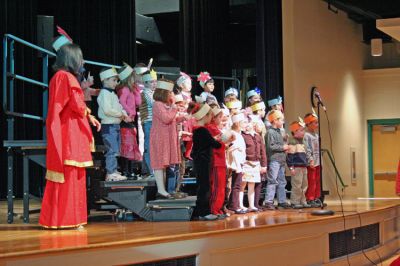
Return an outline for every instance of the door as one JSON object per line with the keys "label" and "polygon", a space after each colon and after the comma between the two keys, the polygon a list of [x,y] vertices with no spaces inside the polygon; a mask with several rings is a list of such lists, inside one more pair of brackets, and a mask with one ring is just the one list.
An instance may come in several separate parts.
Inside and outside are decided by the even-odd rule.
{"label": "door", "polygon": [[374,197],[397,197],[395,191],[397,171],[400,155],[400,120],[390,120],[391,124],[384,120],[372,120],[376,122],[370,124],[371,120],[369,121],[369,140],[370,138],[369,147],[369,155],[373,162],[370,161],[370,178],[372,173],[372,180],[370,180],[370,194]]}

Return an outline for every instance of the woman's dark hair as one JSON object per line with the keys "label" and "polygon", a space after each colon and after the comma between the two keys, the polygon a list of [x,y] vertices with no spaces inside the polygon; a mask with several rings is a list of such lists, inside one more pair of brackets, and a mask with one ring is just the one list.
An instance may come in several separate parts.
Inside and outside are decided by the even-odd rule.
{"label": "woman's dark hair", "polygon": [[64,44],[58,51],[56,56],[56,60],[53,66],[53,70],[56,71],[60,70],[64,70],[69,72],[76,76],[78,76],[80,67],[84,66],[83,65],[83,57],[82,52],[80,48],[77,44]]}

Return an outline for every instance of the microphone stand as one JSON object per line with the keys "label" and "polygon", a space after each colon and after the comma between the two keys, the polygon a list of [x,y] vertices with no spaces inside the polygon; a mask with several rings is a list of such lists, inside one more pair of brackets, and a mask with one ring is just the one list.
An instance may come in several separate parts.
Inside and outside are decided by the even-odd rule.
{"label": "microphone stand", "polygon": [[323,184],[322,180],[323,182],[322,159],[322,151],[321,142],[322,144],[321,137],[321,127],[320,112],[320,108],[322,104],[318,97],[316,97],[317,99],[317,107],[318,127],[318,133],[319,153],[319,161],[320,173],[319,177],[320,181],[320,189],[321,197],[320,195],[321,205],[321,209],[311,211],[311,214],[320,216],[323,215],[333,215],[334,211],[328,209],[324,209],[325,206],[324,203]]}

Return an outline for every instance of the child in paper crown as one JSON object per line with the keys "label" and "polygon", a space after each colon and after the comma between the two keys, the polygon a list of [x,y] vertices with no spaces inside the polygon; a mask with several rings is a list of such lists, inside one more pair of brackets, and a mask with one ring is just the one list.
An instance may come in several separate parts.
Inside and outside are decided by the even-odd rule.
{"label": "child in paper crown", "polygon": [[193,217],[206,220],[214,220],[219,219],[217,215],[211,213],[210,204],[210,179],[211,155],[213,149],[217,149],[221,147],[221,143],[212,137],[209,131],[205,126],[211,122],[212,116],[212,110],[208,104],[203,104],[201,107],[197,106],[193,110],[193,117],[197,120],[197,125],[193,132],[193,147],[191,155],[193,159],[193,166],[196,174],[198,187],[196,205],[193,213]]}
{"label": "child in paper crown", "polygon": [[[277,96],[279,97],[268,100],[268,106],[270,109],[266,116],[268,117],[269,113],[274,110],[277,110],[282,112],[283,113],[282,97],[281,96]],[[267,128],[271,127],[271,125],[267,118],[266,123]]]}
{"label": "child in paper crown", "polygon": [[144,84],[143,90],[141,94],[141,104],[139,107],[140,117],[144,134],[144,150],[143,154],[144,162],[144,166],[147,168],[149,176],[153,174],[153,171],[151,167],[150,150],[150,132],[152,125],[153,101],[154,103],[153,97],[154,91],[157,85],[157,76],[156,71],[152,70],[145,72],[142,76],[142,80]]}
{"label": "child in paper crown", "polygon": [[[179,191],[182,179],[185,172],[186,167],[185,160],[182,156],[184,149],[183,141],[182,141],[185,136],[190,136],[191,138],[192,133],[184,131],[183,124],[187,120],[177,122],[178,141],[179,145],[180,152],[181,158],[181,163],[176,165],[171,165],[166,168],[167,186],[167,192],[171,194],[175,198],[183,198],[187,196],[187,194]],[[175,104],[178,110],[178,116],[188,116],[186,109],[186,104],[182,94],[175,94]]]}
{"label": "child in paper crown", "polygon": [[135,86],[134,71],[126,62],[123,67],[119,71],[119,78],[121,82],[117,88],[119,99],[120,102],[132,122],[121,122],[121,156],[122,170],[123,174],[129,178],[135,179],[135,176],[133,172],[133,161],[142,161],[142,158],[137,141],[137,130],[134,123],[136,115],[136,110],[141,103],[141,98],[139,89]]}
{"label": "child in paper crown", "polygon": [[199,95],[202,97],[203,101],[207,103],[208,104],[215,103],[213,104],[218,104],[218,102],[216,98],[212,93],[214,90],[214,81],[208,72],[199,72],[201,73],[197,76],[197,80],[198,80],[200,85],[203,89],[204,91]]}
{"label": "child in paper crown", "polygon": [[260,96],[261,90],[257,87],[252,90],[249,90],[246,95],[248,100],[247,105],[249,107],[253,105],[255,103],[260,102],[262,101],[261,94]]}
{"label": "child in paper crown", "polygon": [[248,123],[243,113],[239,113],[232,116],[232,127],[231,134],[233,134],[235,139],[230,146],[227,151],[227,166],[231,171],[231,183],[228,179],[228,181],[231,185],[230,191],[227,191],[230,196],[229,209],[233,211],[237,214],[243,214],[247,212],[243,205],[239,205],[244,201],[239,197],[243,198],[243,193],[241,193],[241,187],[243,172],[243,165],[246,159],[246,146],[245,142],[241,133],[244,130]]}
{"label": "child in paper crown", "polygon": [[290,198],[291,206],[296,209],[305,208],[311,207],[306,200],[305,194],[307,190],[308,185],[307,176],[307,170],[308,162],[311,156],[310,150],[306,149],[303,141],[305,130],[305,124],[301,118],[299,118],[299,121],[295,121],[291,123],[289,127],[292,135],[289,139],[289,147],[287,157],[287,166],[289,167],[291,175],[291,193]]}
{"label": "child in paper crown", "polygon": [[304,135],[304,143],[307,149],[311,152],[311,156],[309,158],[307,170],[308,180],[308,188],[306,194],[306,198],[308,203],[313,207],[321,207],[322,203],[319,198],[321,197],[321,183],[320,172],[319,149],[319,139],[317,131],[318,131],[318,119],[317,115],[313,112],[305,115],[304,120],[307,127],[307,131]]}
{"label": "child in paper crown", "polygon": [[179,113],[175,103],[175,99],[173,91],[174,86],[174,82],[163,79],[157,81],[156,89],[153,96],[154,101],[153,108],[153,115],[152,126],[150,132],[150,158],[151,166],[154,171],[154,174],[157,186],[157,197],[163,199],[170,199],[174,197],[165,190],[166,175],[166,168],[171,165],[179,164],[181,160],[180,155],[180,150],[178,137],[177,124],[178,123],[185,119],[185,116]]}
{"label": "child in paper crown", "polygon": [[[248,211],[259,211],[258,206],[261,184],[261,174],[265,174],[267,167],[267,163],[265,151],[262,147],[264,145],[261,139],[261,136],[255,132],[254,127],[252,120],[250,120],[242,134],[244,140],[246,145],[246,160],[243,166],[243,173],[239,199],[241,201],[240,205],[243,209],[243,198],[244,190],[247,184],[248,190],[247,188],[248,202],[249,206]],[[256,185],[258,192],[256,193]]]}
{"label": "child in paper crown", "polygon": [[121,105],[115,92],[115,89],[118,83],[118,73],[113,67],[108,69],[103,69],[100,73],[100,79],[102,82],[103,86],[97,99],[98,105],[99,105],[98,114],[102,124],[101,133],[106,150],[105,159],[106,157],[106,171],[107,169],[106,181],[117,181],[126,180],[127,178],[121,175],[117,170],[118,165],[116,156],[120,156],[120,125],[121,121],[129,122],[133,121],[128,117],[126,112]]}
{"label": "child in paper crown", "polygon": [[192,86],[192,81],[190,76],[183,72],[180,72],[180,76],[177,80],[176,82],[179,89],[183,97],[184,102],[185,100],[186,105],[190,103],[192,100],[191,92]]}
{"label": "child in paper crown", "polygon": [[228,102],[237,101],[238,101],[238,98],[239,94],[237,89],[232,87],[229,88],[229,89],[225,91],[224,96],[224,102],[225,106]]}
{"label": "child in paper crown", "polygon": [[213,149],[211,162],[210,181],[211,194],[210,199],[210,203],[211,213],[218,216],[222,218],[227,217],[224,215],[223,206],[225,198],[226,178],[226,162],[225,149],[227,144],[234,140],[233,134],[227,139],[222,138],[222,131],[220,130],[221,120],[223,116],[222,108],[214,107],[212,109],[213,117],[210,123],[206,125],[206,127],[210,133],[215,139],[219,139],[220,144],[221,142],[221,148]]}
{"label": "child in paper crown", "polygon": [[288,145],[284,143],[280,130],[284,122],[284,117],[281,111],[277,110],[272,110],[268,116],[268,120],[270,121],[271,125],[267,132],[266,139],[266,147],[268,159],[267,186],[267,191],[264,203],[267,210],[275,210],[273,203],[276,192],[278,201],[278,207],[286,208],[290,208],[286,201],[286,194],[285,189],[286,183],[285,174],[286,152],[288,149]]}

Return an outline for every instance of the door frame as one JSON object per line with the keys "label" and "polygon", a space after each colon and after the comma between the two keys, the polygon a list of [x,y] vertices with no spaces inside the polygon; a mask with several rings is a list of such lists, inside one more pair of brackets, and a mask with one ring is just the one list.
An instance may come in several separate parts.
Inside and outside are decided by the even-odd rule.
{"label": "door frame", "polygon": [[373,198],[374,192],[374,179],[373,158],[372,133],[372,129],[374,125],[399,125],[400,123],[400,118],[394,118],[392,119],[373,119],[367,120],[368,142],[368,163],[369,183],[369,196]]}

